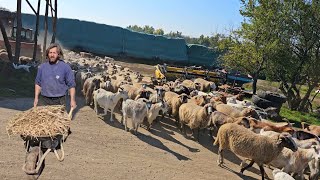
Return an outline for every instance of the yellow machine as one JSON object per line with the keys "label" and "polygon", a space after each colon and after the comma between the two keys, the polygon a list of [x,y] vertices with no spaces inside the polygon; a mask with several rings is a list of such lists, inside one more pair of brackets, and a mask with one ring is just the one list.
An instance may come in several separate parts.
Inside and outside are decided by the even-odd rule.
{"label": "yellow machine", "polygon": [[155,66],[155,77],[157,80],[162,82],[168,80],[174,80],[178,78],[191,79],[196,78],[200,78],[198,77],[205,79],[209,81],[212,81],[216,83],[221,83],[225,81],[225,76],[223,73],[206,70],[195,67],[177,67],[165,65],[159,65],[159,64]]}

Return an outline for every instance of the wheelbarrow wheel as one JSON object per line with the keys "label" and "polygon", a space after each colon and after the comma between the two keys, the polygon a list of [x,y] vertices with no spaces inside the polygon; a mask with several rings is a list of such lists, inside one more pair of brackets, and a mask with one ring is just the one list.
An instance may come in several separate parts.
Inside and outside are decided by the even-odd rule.
{"label": "wheelbarrow wheel", "polygon": [[[37,179],[40,175],[42,172],[45,166],[45,163],[43,159],[43,161],[40,168],[37,167],[37,164],[39,160],[39,156],[40,158],[43,154],[42,151],[41,151],[39,146],[30,146],[29,150],[26,154],[25,164],[24,164],[22,169],[26,174],[29,180],[30,179]],[[35,169],[39,169],[38,171]]]}

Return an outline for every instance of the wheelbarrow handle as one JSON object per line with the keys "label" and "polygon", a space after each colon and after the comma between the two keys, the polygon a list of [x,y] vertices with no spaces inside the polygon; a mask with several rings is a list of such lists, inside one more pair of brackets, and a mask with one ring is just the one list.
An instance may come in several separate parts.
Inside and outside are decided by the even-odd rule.
{"label": "wheelbarrow handle", "polygon": [[65,157],[64,150],[62,142],[61,141],[60,146],[61,150],[60,148],[61,152],[61,156],[60,157],[56,149],[54,149],[54,153],[56,157],[60,162],[64,160],[64,155]]}
{"label": "wheelbarrow handle", "polygon": [[71,108],[68,114],[68,116],[71,120],[72,119],[72,115],[75,108]]}

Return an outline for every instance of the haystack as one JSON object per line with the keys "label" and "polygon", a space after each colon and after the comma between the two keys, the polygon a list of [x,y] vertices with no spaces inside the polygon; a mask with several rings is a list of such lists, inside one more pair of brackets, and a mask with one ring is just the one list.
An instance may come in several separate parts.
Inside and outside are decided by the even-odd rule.
{"label": "haystack", "polygon": [[68,115],[64,106],[58,105],[52,106],[41,106],[30,109],[21,113],[16,114],[8,123],[6,129],[9,136],[14,135],[19,135],[27,137],[27,136],[36,137],[53,137],[57,135],[66,135],[70,126],[71,122],[71,118],[72,110]]}

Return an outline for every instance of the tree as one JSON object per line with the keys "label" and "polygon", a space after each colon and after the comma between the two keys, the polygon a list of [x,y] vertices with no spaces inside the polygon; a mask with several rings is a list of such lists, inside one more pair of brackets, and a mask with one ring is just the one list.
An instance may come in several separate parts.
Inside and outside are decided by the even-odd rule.
{"label": "tree", "polygon": [[272,53],[277,47],[278,41],[276,37],[272,34],[275,24],[269,21],[273,17],[271,12],[270,14],[266,13],[267,9],[260,8],[259,11],[255,9],[257,7],[250,4],[254,1],[247,1],[249,2],[243,1],[244,5],[244,10],[240,11],[241,14],[246,17],[250,17],[249,21],[243,22],[240,29],[233,32],[233,34],[226,41],[224,46],[220,46],[220,48],[227,48],[226,54],[221,58],[229,68],[239,70],[243,73],[251,75],[253,79],[253,94],[256,94],[257,86],[257,81],[262,71],[266,68],[266,64]]}
{"label": "tree", "polygon": [[134,31],[140,32],[144,32],[143,28],[140,27],[136,25],[131,26],[133,25],[129,25],[127,28]]}
{"label": "tree", "polygon": [[164,33],[163,29],[159,28],[160,29],[156,29],[153,34],[160,35],[164,35]]}
{"label": "tree", "polygon": [[[260,29],[258,36],[266,38],[266,44],[275,44],[269,48],[266,48],[267,70],[268,77],[280,81],[280,85],[279,89],[287,96],[288,104],[290,109],[304,111],[307,109],[308,101],[310,94],[320,81],[319,76],[319,66],[320,60],[319,56],[320,40],[320,2],[313,0],[293,0],[289,1],[267,0],[242,0],[243,7],[241,13],[248,22],[247,24],[255,30]],[[303,98],[300,93],[302,85],[307,85],[308,89]],[[247,37],[248,33],[245,33],[244,39],[251,39]],[[257,47],[261,48],[264,42]]]}
{"label": "tree", "polygon": [[165,35],[167,36],[177,38],[183,38],[182,33],[182,32],[177,31],[175,32],[171,31],[167,34]]}
{"label": "tree", "polygon": [[150,34],[154,34],[155,29],[151,26],[145,25],[143,28],[143,32]]}

